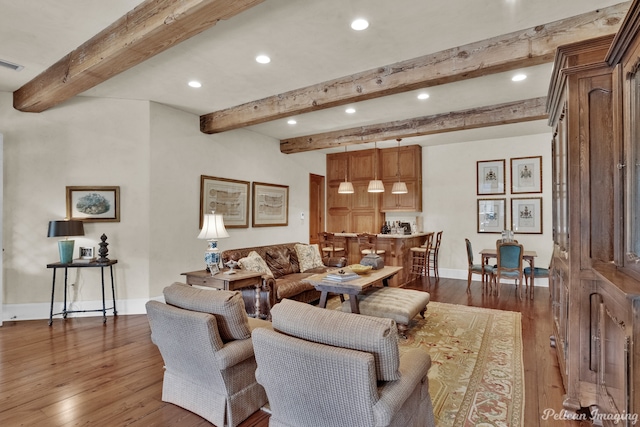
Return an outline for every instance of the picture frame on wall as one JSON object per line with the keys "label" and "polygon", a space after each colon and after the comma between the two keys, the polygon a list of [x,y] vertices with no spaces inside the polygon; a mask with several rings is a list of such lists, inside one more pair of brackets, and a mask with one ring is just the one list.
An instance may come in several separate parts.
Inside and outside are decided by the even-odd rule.
{"label": "picture frame on wall", "polygon": [[511,158],[511,194],[540,193],[542,192],[542,156],[535,156],[531,157]]}
{"label": "picture frame on wall", "polygon": [[511,207],[512,229],[514,233],[523,234],[542,234],[543,230],[542,211],[542,197],[536,197],[532,198],[511,198]]}
{"label": "picture frame on wall", "polygon": [[506,201],[505,197],[500,199],[478,199],[477,204],[477,227],[478,233],[501,233],[506,227],[506,222],[505,211]]}
{"label": "picture frame on wall", "polygon": [[504,158],[499,160],[477,161],[477,195],[500,195],[505,194],[505,162]]}
{"label": "picture frame on wall", "polygon": [[288,226],[288,200],[289,186],[256,182],[252,183],[253,204],[252,227],[284,226]]}
{"label": "picture frame on wall", "polygon": [[120,222],[120,186],[66,186],[66,202],[67,218],[71,220],[80,220],[84,222]]}
{"label": "picture frame on wall", "polygon": [[250,183],[245,181],[201,175],[200,190],[200,228],[202,228],[204,215],[209,214],[213,211],[224,216],[223,217],[225,228],[248,228],[249,224],[249,195]]}

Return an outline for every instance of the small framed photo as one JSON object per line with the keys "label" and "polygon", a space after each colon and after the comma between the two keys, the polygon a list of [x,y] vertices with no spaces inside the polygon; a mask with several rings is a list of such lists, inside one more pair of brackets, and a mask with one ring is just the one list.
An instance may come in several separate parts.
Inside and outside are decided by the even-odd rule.
{"label": "small framed photo", "polygon": [[477,205],[478,219],[477,224],[478,233],[501,233],[506,227],[505,209],[506,199],[502,198],[503,199],[478,199],[478,207]]}
{"label": "small framed photo", "polygon": [[542,234],[542,200],[541,196],[536,198],[511,198],[511,207],[512,229],[514,233],[525,234]]}
{"label": "small framed photo", "polygon": [[511,194],[537,193],[542,193],[542,156],[537,156],[533,157],[511,158]]}
{"label": "small framed photo", "polygon": [[66,186],[66,196],[67,218],[74,220],[81,220],[84,222],[120,222],[120,205],[119,186]]}
{"label": "small framed photo", "polygon": [[93,247],[79,247],[79,258],[82,259],[94,259],[95,257],[95,248]]}
{"label": "small framed photo", "polygon": [[213,211],[224,216],[223,217],[225,228],[248,228],[249,224],[248,220],[249,202],[249,182],[223,178],[201,175],[200,194],[200,228],[202,228],[204,215],[209,214]]}
{"label": "small framed photo", "polygon": [[477,161],[477,195],[500,195],[505,194],[505,159],[499,160]]}
{"label": "small framed photo", "polygon": [[289,187],[282,185],[253,182],[252,186],[253,200],[253,204],[252,227],[284,226],[288,226],[288,195]]}

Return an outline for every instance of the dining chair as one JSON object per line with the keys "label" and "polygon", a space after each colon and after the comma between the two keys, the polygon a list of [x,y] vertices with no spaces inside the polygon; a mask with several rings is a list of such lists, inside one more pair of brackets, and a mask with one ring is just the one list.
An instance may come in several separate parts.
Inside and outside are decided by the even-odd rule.
{"label": "dining chair", "polygon": [[516,279],[516,290],[520,285],[520,299],[522,299],[522,290],[524,270],[523,265],[523,256],[524,252],[523,245],[513,242],[498,242],[496,246],[497,258],[497,267],[493,268],[493,281],[497,288],[497,295],[500,296],[501,282],[502,278]]}
{"label": "dining chair", "polygon": [[551,269],[551,261],[548,268],[534,267],[533,272],[533,278],[530,289],[529,286],[529,279],[531,276],[531,267],[524,267],[524,273],[525,285],[530,299],[534,298],[534,282],[536,278],[549,278]]}
{"label": "dining chair", "polygon": [[325,232],[318,233],[319,241],[319,246],[321,250],[323,258],[329,258],[338,256],[342,256],[347,257],[346,244],[343,238],[336,237],[334,233]]}
{"label": "dining chair", "polygon": [[438,281],[439,277],[439,270],[438,265],[439,251],[442,238],[443,230],[436,233],[435,239],[428,254],[429,258],[428,263],[429,270],[433,269],[434,273],[434,276]]}
{"label": "dining chair", "polygon": [[474,264],[474,256],[471,243],[469,239],[465,238],[468,262],[468,278],[467,293],[470,293],[470,287],[472,279],[472,274],[478,274],[482,276],[482,286],[483,294],[490,289],[493,278],[492,279],[493,271],[493,267],[488,265],[482,264]]}

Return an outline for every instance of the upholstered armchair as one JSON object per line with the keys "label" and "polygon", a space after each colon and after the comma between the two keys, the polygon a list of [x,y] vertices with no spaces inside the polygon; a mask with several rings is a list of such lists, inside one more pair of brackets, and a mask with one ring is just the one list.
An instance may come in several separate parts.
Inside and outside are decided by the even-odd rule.
{"label": "upholstered armchair", "polygon": [[248,318],[240,292],[198,289],[177,282],[164,289],[165,304],[157,301],[149,301],[146,306],[151,329],[151,339],[158,346],[165,365],[162,396],[163,401],[175,404],[199,415],[219,427],[235,427],[268,402],[264,389],[256,382],[255,375],[256,365],[251,337],[252,332],[261,327],[271,328],[270,321]]}
{"label": "upholstered armchair", "polygon": [[265,387],[271,411],[270,427],[377,426],[419,427],[435,426],[427,373],[431,365],[430,355],[422,349],[410,349],[400,357],[396,325],[394,320],[324,309],[286,299],[272,308],[273,330],[256,329],[252,336],[258,368],[256,372],[257,381]]}

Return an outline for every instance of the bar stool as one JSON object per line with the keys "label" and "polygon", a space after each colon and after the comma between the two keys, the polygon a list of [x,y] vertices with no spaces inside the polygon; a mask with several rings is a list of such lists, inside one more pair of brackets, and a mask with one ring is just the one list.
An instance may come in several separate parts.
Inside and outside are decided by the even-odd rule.
{"label": "bar stool", "polygon": [[373,234],[365,233],[357,233],[357,238],[361,255],[365,256],[371,254],[383,255],[387,252],[383,249],[377,249],[377,236]]}
{"label": "bar stool", "polygon": [[328,258],[332,257],[341,256],[347,257],[346,245],[343,238],[336,237],[334,233],[324,232],[318,233],[319,241],[319,246],[321,250],[323,258]]}
{"label": "bar stool", "polygon": [[423,244],[419,247],[414,247],[410,248],[412,256],[412,262],[411,269],[410,273],[420,276],[428,276],[429,270],[429,258],[428,254],[431,248],[433,233],[431,233],[426,236]]}
{"label": "bar stool", "polygon": [[439,279],[438,264],[439,250],[441,242],[443,231],[440,231],[436,234],[434,243],[431,246],[431,248],[428,253],[428,259],[427,261],[428,271],[433,270],[434,272],[434,276],[437,280]]}

